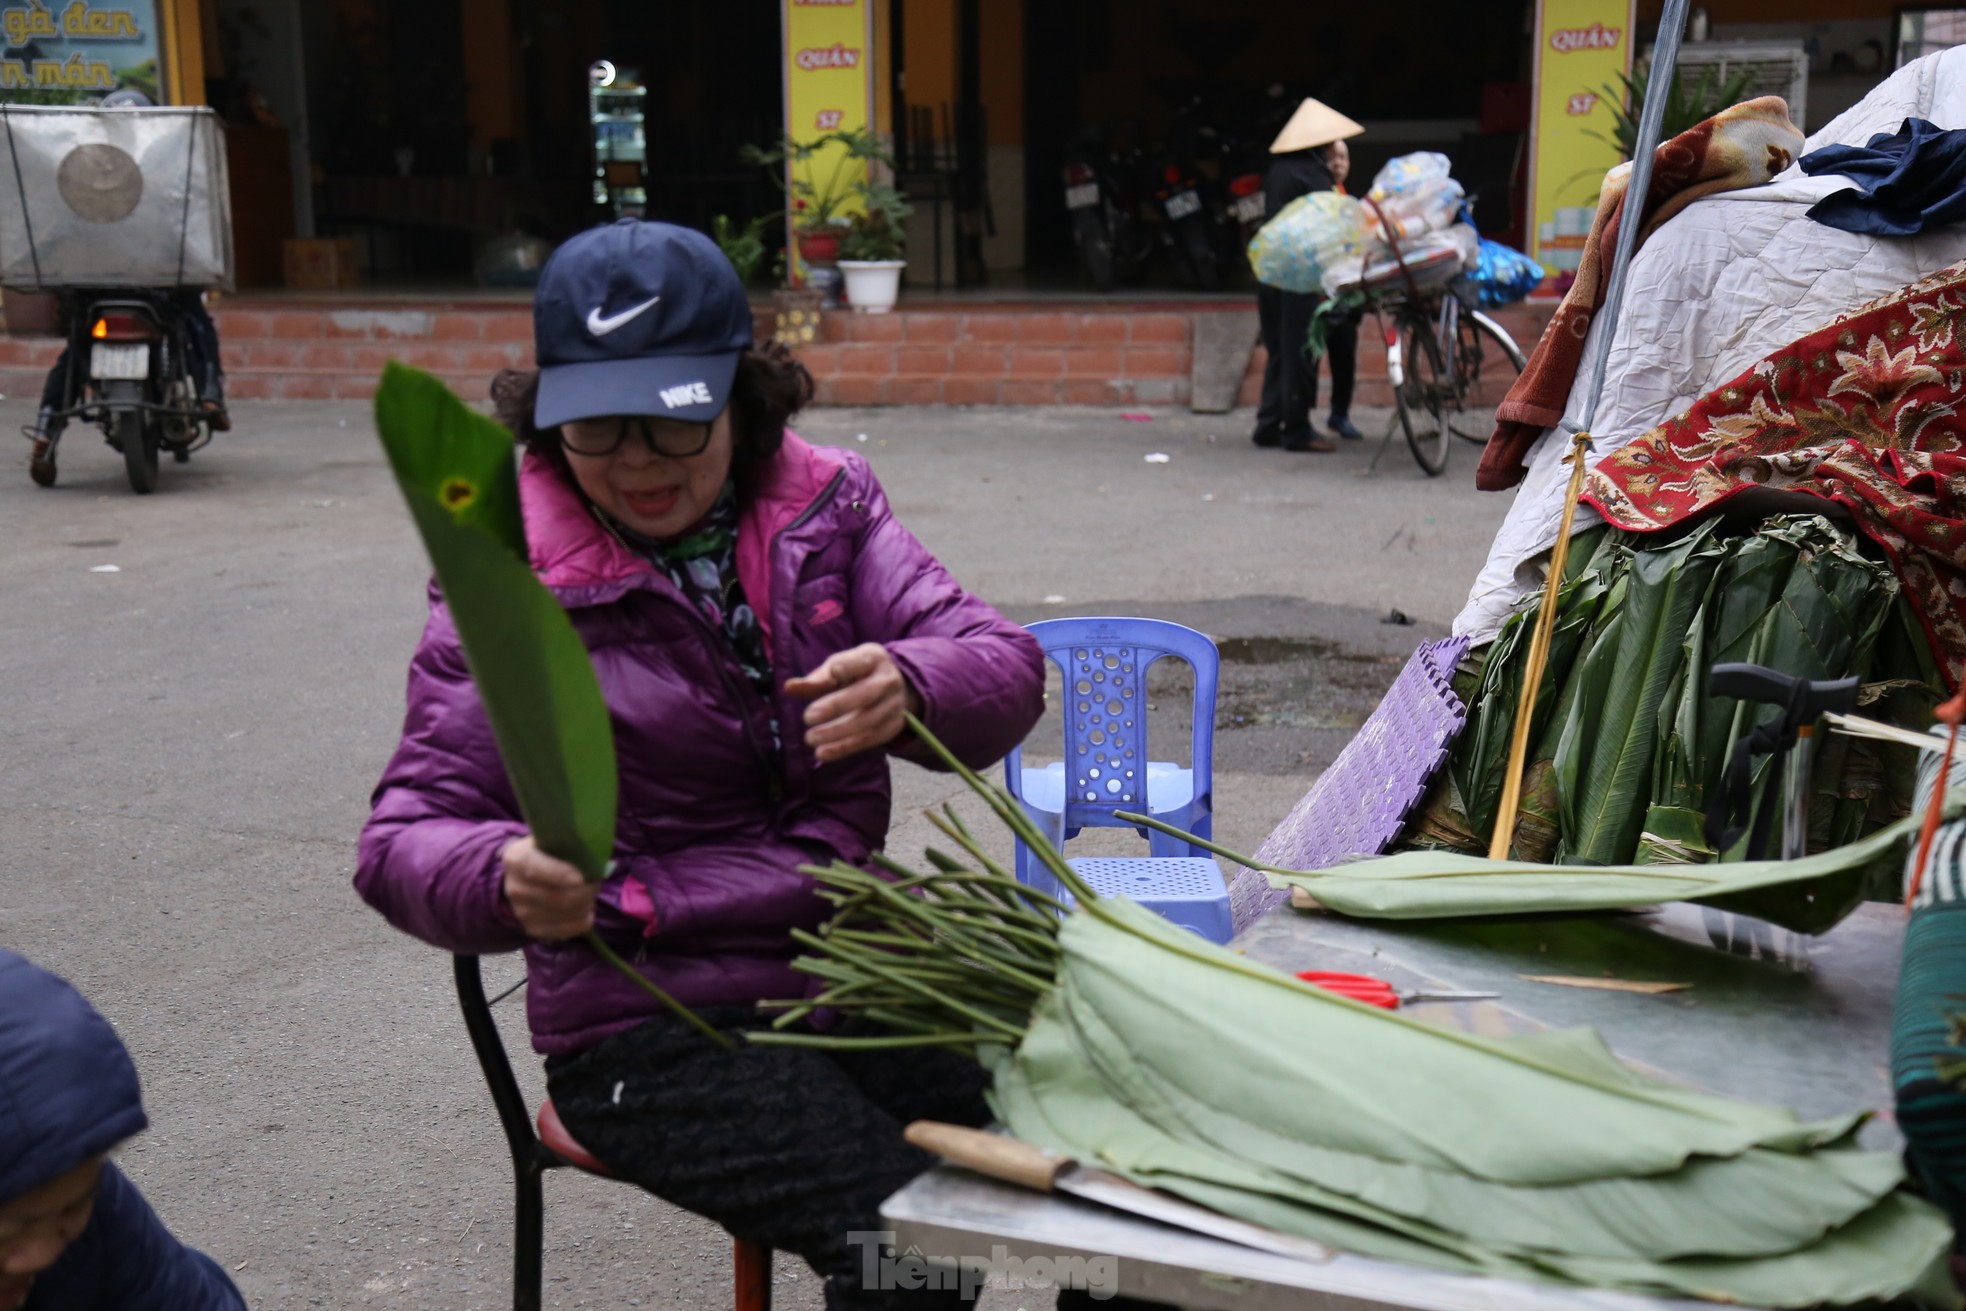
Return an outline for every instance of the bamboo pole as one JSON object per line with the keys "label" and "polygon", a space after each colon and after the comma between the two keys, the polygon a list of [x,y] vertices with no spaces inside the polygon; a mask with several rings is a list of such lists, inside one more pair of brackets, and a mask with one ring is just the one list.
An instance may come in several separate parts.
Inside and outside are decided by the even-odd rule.
{"label": "bamboo pole", "polygon": [[1555,623],[1557,603],[1569,551],[1572,523],[1580,496],[1590,448],[1590,434],[1580,431],[1573,439],[1572,450],[1566,459],[1572,466],[1558,537],[1552,548],[1549,571],[1526,662],[1522,692],[1513,726],[1508,764],[1489,851],[1490,860],[1508,860],[1518,813],[1535,701],[1545,671]]}

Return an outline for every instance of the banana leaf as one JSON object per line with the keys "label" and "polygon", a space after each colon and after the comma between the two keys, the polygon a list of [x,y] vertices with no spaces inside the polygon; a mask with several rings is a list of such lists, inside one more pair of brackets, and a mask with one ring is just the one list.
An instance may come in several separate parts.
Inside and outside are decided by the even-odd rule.
{"label": "banana leaf", "polygon": [[[1712,662],[1708,655],[1707,638],[1712,600],[1710,595],[1697,611],[1683,641],[1680,675],[1659,707],[1658,752],[1655,762],[1649,803],[1634,859],[1635,864],[1697,864],[1711,857],[1703,836],[1707,776],[1699,755],[1704,717],[1709,703],[1703,691]],[[1727,566],[1723,566],[1716,590],[1724,589]]]}
{"label": "banana leaf", "polygon": [[1594,645],[1581,673],[1582,687],[1571,708],[1554,760],[1562,819],[1558,859],[1571,864],[1617,864],[1629,861],[1636,849],[1650,792],[1659,710],[1682,665],[1684,633],[1707,593],[1727,548],[1717,537],[1717,521],[1710,519],[1668,547],[1633,550],[1627,596],[1619,614],[1616,641],[1607,636]]}
{"label": "banana leaf", "polygon": [[1366,1254],[1449,1269],[1794,1307],[1914,1294],[1936,1307],[1958,1303],[1934,1274],[1949,1245],[1949,1229],[1933,1208],[1889,1192],[1900,1173],[1894,1158],[1847,1147],[1856,1117],[1806,1125],[1789,1113],[1695,1093],[1627,1070],[1587,1031],[1486,1039],[1326,994],[1184,933],[1129,903],[1104,901],[1101,913],[1067,917],[1058,987],[1037,1009],[1027,1038],[995,1074],[994,1107],[1016,1135],[1238,1216]]}
{"label": "banana leaf", "polygon": [[374,400],[377,428],[400,487],[425,544],[521,810],[541,850],[578,867],[590,882],[604,878],[613,850],[617,781],[611,722],[586,650],[561,605],[534,576],[529,562],[519,500],[512,435],[500,425],[470,410],[433,376],[390,362]]}
{"label": "banana leaf", "polygon": [[1603,576],[1609,585],[1593,612],[1579,617],[1584,631],[1572,641],[1574,652],[1570,667],[1545,721],[1532,743],[1524,773],[1516,828],[1511,837],[1510,855],[1515,859],[1546,862],[1553,858],[1560,841],[1562,800],[1555,760],[1566,726],[1585,687],[1584,673],[1591,654],[1601,642],[1615,641],[1629,583],[1626,551],[1611,552],[1610,567]]}
{"label": "banana leaf", "polygon": [[1887,858],[1919,827],[1914,815],[1890,824],[1854,843],[1794,860],[1739,861],[1696,866],[1586,866],[1494,861],[1452,852],[1408,851],[1309,873],[1260,866],[1276,887],[1301,887],[1325,909],[1359,918],[1417,919],[1617,910],[1683,899],[1756,915],[1782,927],[1810,934],[1826,932],[1854,909],[1861,898],[1847,894],[1847,886],[1880,859]]}
{"label": "banana leaf", "polygon": [[[1465,699],[1471,708],[1469,724],[1456,743],[1450,758],[1453,776],[1478,846],[1484,850],[1490,839],[1502,789],[1516,709],[1520,699],[1530,637],[1540,605],[1539,598],[1507,621],[1489,652],[1477,690]],[[1609,594],[1617,575],[1617,553],[1605,550],[1610,538],[1608,529],[1596,529],[1576,539],[1557,602],[1557,618],[1544,677],[1532,717],[1532,742],[1544,729],[1588,633],[1605,624],[1617,606]]]}

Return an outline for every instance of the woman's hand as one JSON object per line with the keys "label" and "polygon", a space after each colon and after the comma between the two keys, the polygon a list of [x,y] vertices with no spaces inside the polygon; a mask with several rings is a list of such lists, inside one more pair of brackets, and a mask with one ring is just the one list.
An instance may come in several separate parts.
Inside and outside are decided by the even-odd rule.
{"label": "woman's hand", "polygon": [[922,702],[884,646],[869,642],[831,656],[811,674],[786,681],[785,690],[791,696],[812,702],[805,711],[806,741],[821,766],[888,745],[906,729],[904,714],[921,715]]}
{"label": "woman's hand", "polygon": [[510,840],[501,851],[504,895],[525,931],[534,939],[561,940],[582,936],[594,926],[594,907],[600,884],[587,882],[575,866],[539,851],[531,835]]}

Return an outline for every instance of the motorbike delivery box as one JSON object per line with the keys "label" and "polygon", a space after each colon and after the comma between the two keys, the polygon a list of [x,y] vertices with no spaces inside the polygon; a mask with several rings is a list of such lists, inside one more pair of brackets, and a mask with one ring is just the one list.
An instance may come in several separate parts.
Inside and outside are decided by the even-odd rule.
{"label": "motorbike delivery box", "polygon": [[[155,487],[158,450],[167,448],[179,462],[208,439],[215,415],[198,401],[217,376],[216,340],[196,295],[204,289],[233,289],[234,259],[225,143],[221,122],[204,107],[61,107],[0,104],[0,285],[19,291],[59,291],[69,336],[58,417],[96,423],[124,457],[133,489],[146,493]],[[54,482],[53,440],[38,443],[31,471],[44,486]]]}

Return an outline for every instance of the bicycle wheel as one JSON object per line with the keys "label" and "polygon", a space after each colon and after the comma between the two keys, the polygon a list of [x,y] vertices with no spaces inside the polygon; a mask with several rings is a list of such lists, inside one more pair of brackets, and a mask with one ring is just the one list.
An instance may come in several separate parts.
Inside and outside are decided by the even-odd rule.
{"label": "bicycle wheel", "polygon": [[1445,470],[1452,430],[1448,423],[1447,402],[1454,390],[1453,380],[1446,377],[1430,321],[1402,317],[1397,330],[1403,377],[1394,390],[1398,416],[1408,444],[1418,464],[1429,476],[1438,476]]}
{"label": "bicycle wheel", "polygon": [[1458,318],[1456,360],[1457,388],[1463,404],[1449,423],[1456,436],[1476,445],[1485,445],[1494,429],[1494,411],[1526,364],[1524,353],[1501,326],[1484,314],[1464,307]]}

